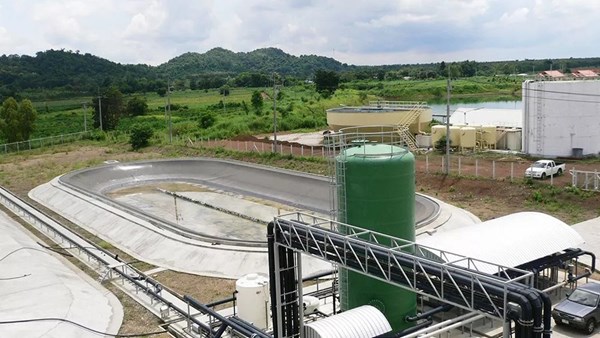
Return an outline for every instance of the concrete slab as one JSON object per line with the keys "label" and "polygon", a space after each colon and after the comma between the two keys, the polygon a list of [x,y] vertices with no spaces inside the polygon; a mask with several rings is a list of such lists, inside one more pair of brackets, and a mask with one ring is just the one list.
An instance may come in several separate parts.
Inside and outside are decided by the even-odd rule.
{"label": "concrete slab", "polygon": [[[75,267],[71,263],[36,243],[37,239],[33,238],[17,223],[0,211],[0,271],[0,310],[2,322],[44,318],[55,318],[69,320],[101,332],[117,334],[123,318],[123,309],[117,298],[98,283]],[[75,325],[60,320],[49,320],[0,325],[0,337],[54,337],[59,338],[98,337],[98,335]]]}
{"label": "concrete slab", "polygon": [[[572,229],[573,228],[582,236],[585,241],[581,248],[584,250],[589,251],[595,254],[597,258],[600,258],[600,217],[594,219],[592,219],[572,225]],[[591,259],[587,256],[583,256],[580,260],[587,265],[591,265]]]}

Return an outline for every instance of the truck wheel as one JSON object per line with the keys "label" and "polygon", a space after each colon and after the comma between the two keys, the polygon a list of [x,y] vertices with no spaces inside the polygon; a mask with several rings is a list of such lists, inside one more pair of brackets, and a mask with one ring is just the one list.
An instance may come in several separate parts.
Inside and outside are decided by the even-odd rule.
{"label": "truck wheel", "polygon": [[545,180],[546,178],[546,174],[544,173],[542,173],[541,178],[541,180]]}
{"label": "truck wheel", "polygon": [[587,334],[591,334],[594,332],[596,325],[596,323],[594,319],[592,318],[586,322],[586,325],[585,330]]}
{"label": "truck wheel", "polygon": [[559,169],[557,173],[558,176],[561,176],[563,173],[562,169]]}

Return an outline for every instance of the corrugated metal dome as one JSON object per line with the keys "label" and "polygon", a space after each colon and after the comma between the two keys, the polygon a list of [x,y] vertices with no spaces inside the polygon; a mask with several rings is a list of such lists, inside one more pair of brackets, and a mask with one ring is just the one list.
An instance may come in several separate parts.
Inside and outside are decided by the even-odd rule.
{"label": "corrugated metal dome", "polygon": [[[421,245],[508,267],[515,267],[569,248],[576,248],[584,243],[584,239],[570,226],[558,219],[549,215],[537,212],[520,212],[484,222],[442,232],[436,233],[429,237],[417,237],[417,243]],[[499,272],[492,266],[479,265],[477,270],[493,274]]]}
{"label": "corrugated metal dome", "polygon": [[324,319],[315,322],[309,323],[304,326],[304,338],[371,338],[391,331],[391,326],[385,317],[379,310],[372,306],[368,305],[364,305]]}

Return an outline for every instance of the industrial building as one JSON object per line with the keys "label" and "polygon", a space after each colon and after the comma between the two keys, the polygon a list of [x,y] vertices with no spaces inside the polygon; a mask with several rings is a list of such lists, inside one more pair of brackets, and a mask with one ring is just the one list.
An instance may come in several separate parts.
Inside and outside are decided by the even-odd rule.
{"label": "industrial building", "polygon": [[526,81],[522,84],[523,110],[523,152],[530,155],[540,157],[579,157],[585,155],[598,155],[600,151],[600,135],[598,131],[600,127],[600,80],[572,80],[570,81]]}

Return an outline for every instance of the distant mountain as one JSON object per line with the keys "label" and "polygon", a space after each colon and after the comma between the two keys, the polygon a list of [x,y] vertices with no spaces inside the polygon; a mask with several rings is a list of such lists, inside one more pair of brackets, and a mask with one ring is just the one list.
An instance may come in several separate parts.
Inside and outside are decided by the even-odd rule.
{"label": "distant mountain", "polygon": [[275,72],[285,75],[290,75],[298,77],[310,77],[317,69],[324,69],[338,71],[348,70],[352,67],[330,58],[312,55],[303,55],[298,57],[288,54],[277,48],[265,48],[246,53],[242,52],[237,53],[221,48],[215,48],[203,53],[185,53],[157,67],[160,74],[173,77],[191,76],[206,73],[229,73],[238,74],[244,72],[251,72],[268,73]]}

